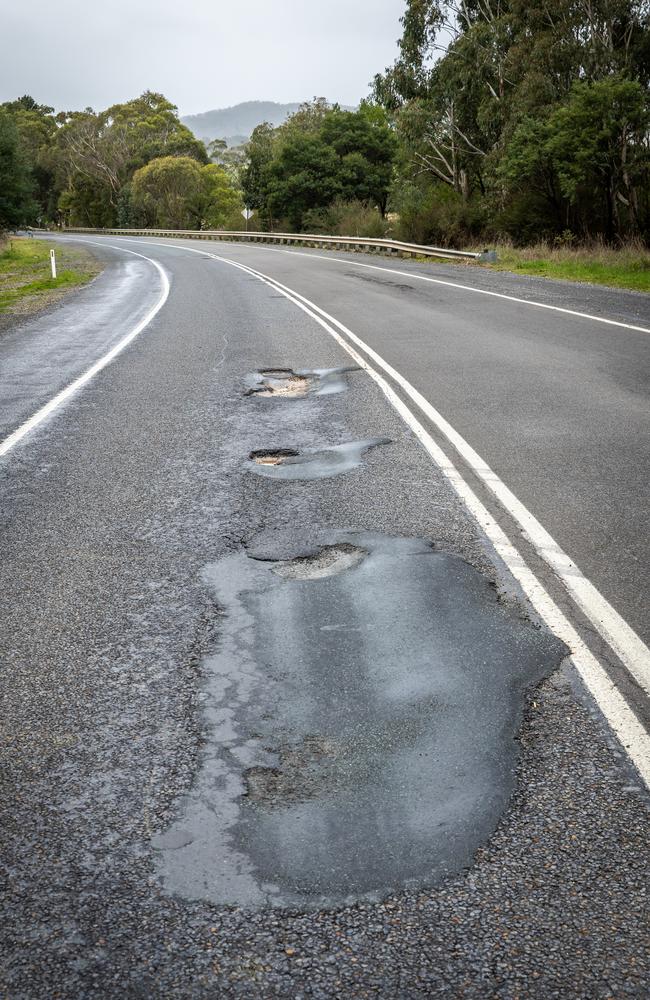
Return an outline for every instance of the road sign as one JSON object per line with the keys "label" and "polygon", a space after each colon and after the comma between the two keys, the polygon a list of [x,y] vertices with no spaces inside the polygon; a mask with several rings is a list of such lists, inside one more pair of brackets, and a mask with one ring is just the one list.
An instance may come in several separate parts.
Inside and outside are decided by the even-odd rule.
{"label": "road sign", "polygon": [[246,220],[247,222],[253,216],[254,212],[255,211],[247,207],[242,210],[242,215]]}

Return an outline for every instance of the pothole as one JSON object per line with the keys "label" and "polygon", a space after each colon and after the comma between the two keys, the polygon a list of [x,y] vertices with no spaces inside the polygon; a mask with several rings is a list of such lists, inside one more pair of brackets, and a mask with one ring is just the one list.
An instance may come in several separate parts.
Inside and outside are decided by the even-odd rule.
{"label": "pothole", "polygon": [[282,562],[271,569],[275,574],[286,579],[299,580],[316,580],[336,575],[359,564],[367,554],[365,550],[349,543],[341,543],[335,545],[323,547],[316,555],[301,557]]}
{"label": "pothole", "polygon": [[277,449],[268,451],[260,450],[250,452],[250,458],[254,463],[264,466],[276,466],[282,464],[287,458],[299,456],[298,451],[291,449]]}
{"label": "pothole", "polygon": [[311,382],[307,376],[295,373],[289,369],[268,369],[262,370],[251,377],[255,384],[249,386],[248,394],[264,397],[282,397],[293,398],[307,395]]}
{"label": "pothole", "polygon": [[308,395],[327,395],[344,391],[348,387],[344,376],[349,372],[358,370],[358,366],[346,366],[347,367],[294,370],[290,368],[262,368],[246,377],[247,395],[253,395],[257,397],[299,398]]}
{"label": "pothole", "polygon": [[[220,906],[287,907],[313,911],[381,897],[388,892],[440,884],[468,866],[498,822],[512,794],[521,720],[530,689],[558,666],[568,651],[563,644],[522,617],[519,609],[500,604],[490,581],[456,555],[434,549],[429,540],[350,531],[318,531],[311,526],[301,544],[288,537],[257,544],[253,558],[244,547],[206,568],[203,579],[224,612],[218,646],[203,661],[205,752],[195,782],[179,803],[175,823],[154,840],[157,868],[167,893]],[[299,585],[278,577],[270,569],[292,563],[302,573],[360,554],[363,559],[349,571]]]}
{"label": "pothole", "polygon": [[364,453],[370,449],[382,445],[391,443],[389,438],[373,438],[339,445],[319,450],[308,450],[304,452],[288,448],[266,450],[262,449],[251,451],[249,458],[249,468],[258,474],[271,478],[291,480],[309,480],[330,477],[347,472],[361,465]]}

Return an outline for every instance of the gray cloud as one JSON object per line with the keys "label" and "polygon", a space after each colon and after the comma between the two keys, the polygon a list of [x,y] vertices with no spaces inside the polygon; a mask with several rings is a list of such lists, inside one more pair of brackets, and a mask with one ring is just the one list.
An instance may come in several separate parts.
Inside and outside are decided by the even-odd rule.
{"label": "gray cloud", "polygon": [[107,3],[78,0],[33,0],[27,5],[15,4],[2,13],[0,40],[0,100],[8,100],[29,92],[39,103],[48,103],[60,110],[90,106],[99,109],[134,96],[148,88],[162,92],[186,114],[249,100],[299,101],[316,95],[352,105],[367,94],[370,79],[394,60],[404,0],[330,0],[326,4],[296,0],[226,0],[113,0]]}

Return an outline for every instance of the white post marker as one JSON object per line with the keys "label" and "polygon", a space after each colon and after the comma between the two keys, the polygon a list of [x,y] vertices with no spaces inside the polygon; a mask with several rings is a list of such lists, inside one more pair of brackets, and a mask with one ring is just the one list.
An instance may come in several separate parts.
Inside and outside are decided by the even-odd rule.
{"label": "white post marker", "polygon": [[250,219],[254,214],[254,210],[253,210],[247,206],[242,210],[242,215],[246,221],[246,232],[248,232],[248,223]]}
{"label": "white post marker", "polygon": [[56,279],[57,275],[56,264],[55,253],[54,249],[51,249],[50,252],[51,267],[52,279]]}

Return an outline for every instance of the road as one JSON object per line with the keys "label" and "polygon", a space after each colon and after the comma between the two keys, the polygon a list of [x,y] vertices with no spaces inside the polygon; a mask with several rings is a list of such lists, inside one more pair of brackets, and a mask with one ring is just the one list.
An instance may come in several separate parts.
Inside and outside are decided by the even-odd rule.
{"label": "road", "polygon": [[3,525],[3,709],[4,993],[9,997],[398,996],[646,996],[650,982],[647,960],[647,789],[647,736],[648,390],[650,304],[645,296],[440,265],[260,246],[84,236],[107,267],[99,278],[56,310],[6,333],[0,342],[0,476]]}

